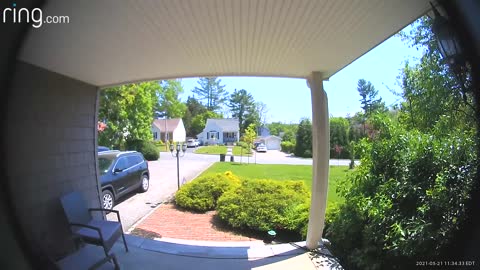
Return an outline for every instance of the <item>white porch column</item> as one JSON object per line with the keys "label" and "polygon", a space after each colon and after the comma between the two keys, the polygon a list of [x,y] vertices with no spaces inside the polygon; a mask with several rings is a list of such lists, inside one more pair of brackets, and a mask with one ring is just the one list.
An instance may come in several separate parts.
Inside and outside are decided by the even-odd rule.
{"label": "white porch column", "polygon": [[324,227],[327,196],[329,169],[329,125],[328,102],[327,96],[323,88],[323,78],[321,72],[313,72],[308,80],[308,85],[311,90],[312,106],[312,134],[313,174],[311,196],[311,206],[310,210],[306,246],[310,249],[317,248],[321,240]]}

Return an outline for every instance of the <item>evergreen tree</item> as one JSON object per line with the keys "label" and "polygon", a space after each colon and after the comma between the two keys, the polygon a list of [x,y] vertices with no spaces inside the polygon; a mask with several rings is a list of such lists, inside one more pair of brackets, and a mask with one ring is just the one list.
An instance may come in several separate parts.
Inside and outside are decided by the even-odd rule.
{"label": "evergreen tree", "polygon": [[296,142],[294,151],[294,155],[300,157],[312,157],[312,124],[310,120],[306,118],[302,119],[298,127],[296,138]]}
{"label": "evergreen tree", "polygon": [[225,85],[221,85],[221,80],[216,77],[211,77],[209,78],[200,78],[198,83],[201,87],[196,87],[191,91],[198,95],[199,100],[204,101],[204,104],[208,110],[212,111],[216,111],[220,110],[227,99],[228,94],[225,88]]}
{"label": "evergreen tree", "polygon": [[241,133],[243,133],[249,124],[258,124],[254,122],[255,106],[255,102],[252,95],[244,89],[239,90],[235,89],[233,93],[230,96],[228,106],[233,117],[239,119],[239,128]]}

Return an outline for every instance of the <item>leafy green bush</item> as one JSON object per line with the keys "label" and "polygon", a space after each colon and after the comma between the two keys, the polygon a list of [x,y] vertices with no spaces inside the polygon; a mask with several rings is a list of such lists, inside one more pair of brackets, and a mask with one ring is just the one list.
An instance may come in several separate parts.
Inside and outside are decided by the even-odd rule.
{"label": "leafy green bush", "polygon": [[152,161],[154,160],[158,160],[159,158],[160,157],[158,148],[152,143],[148,142],[144,144],[143,144],[141,148],[138,151],[142,153],[146,160]]}
{"label": "leafy green bush", "polygon": [[249,149],[248,143],[242,141],[238,141],[240,142],[237,142],[237,146],[239,146],[245,149]]}
{"label": "leafy green bush", "polygon": [[235,228],[247,228],[262,231],[273,229],[299,230],[303,228],[304,216],[305,208],[304,204],[308,203],[310,194],[302,181],[278,181],[262,179],[263,180],[256,179],[254,180],[243,180],[241,186],[235,189],[225,192],[219,199],[217,205],[217,212],[220,218]]}
{"label": "leafy green bush", "polygon": [[223,174],[213,174],[198,178],[182,186],[175,195],[175,200],[178,205],[184,208],[196,211],[203,212],[215,209],[218,199],[223,193],[240,185],[240,180],[230,172],[227,172]]}
{"label": "leafy green bush", "polygon": [[332,250],[346,269],[382,269],[391,268],[394,264],[396,269],[412,268],[412,262],[421,258],[438,258],[445,251],[465,217],[465,208],[476,172],[476,147],[473,135],[468,132],[451,129],[447,135],[424,134],[414,130],[408,131],[398,124],[392,124],[389,120],[380,118],[374,119],[375,130],[379,130],[373,139],[364,139],[360,142],[362,153],[361,163],[354,172],[340,187],[340,193],[346,198],[336,211],[332,211],[327,218],[326,235],[332,243]]}
{"label": "leafy green bush", "polygon": [[295,143],[288,141],[282,141],[281,144],[281,150],[286,153],[293,153],[295,147]]}
{"label": "leafy green bush", "polygon": [[159,152],[157,147],[154,142],[150,142],[141,140],[131,140],[126,143],[126,149],[132,151],[137,151],[141,153],[142,153],[146,160],[158,160],[159,158]]}

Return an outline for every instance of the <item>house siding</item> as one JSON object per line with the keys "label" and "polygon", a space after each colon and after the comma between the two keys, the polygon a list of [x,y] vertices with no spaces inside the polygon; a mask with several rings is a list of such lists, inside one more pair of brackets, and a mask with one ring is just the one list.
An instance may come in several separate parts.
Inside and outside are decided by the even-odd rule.
{"label": "house siding", "polygon": [[182,120],[180,119],[178,126],[176,128],[173,133],[173,138],[175,142],[185,142],[186,140],[186,132],[185,127]]}
{"label": "house siding", "polygon": [[17,62],[17,71],[14,77],[8,104],[6,140],[5,144],[8,158],[6,161],[9,192],[21,226],[28,240],[49,253],[54,258],[63,254],[73,247],[70,237],[70,232],[59,199],[63,195],[74,190],[81,191],[90,207],[99,207],[100,203],[97,162],[96,140],[97,132],[98,88],[22,62]]}

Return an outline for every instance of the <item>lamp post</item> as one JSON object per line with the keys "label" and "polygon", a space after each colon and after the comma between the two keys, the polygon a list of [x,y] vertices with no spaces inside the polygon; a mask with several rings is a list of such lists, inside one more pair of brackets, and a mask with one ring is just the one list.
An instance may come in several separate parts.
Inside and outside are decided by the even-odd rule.
{"label": "lamp post", "polygon": [[[187,147],[187,145],[185,144],[177,143],[175,148],[173,144],[170,144],[170,151],[173,157],[176,157],[177,163],[177,191],[180,187],[179,166],[179,157],[183,157],[185,154]],[[176,150],[176,152],[173,151]]]}

